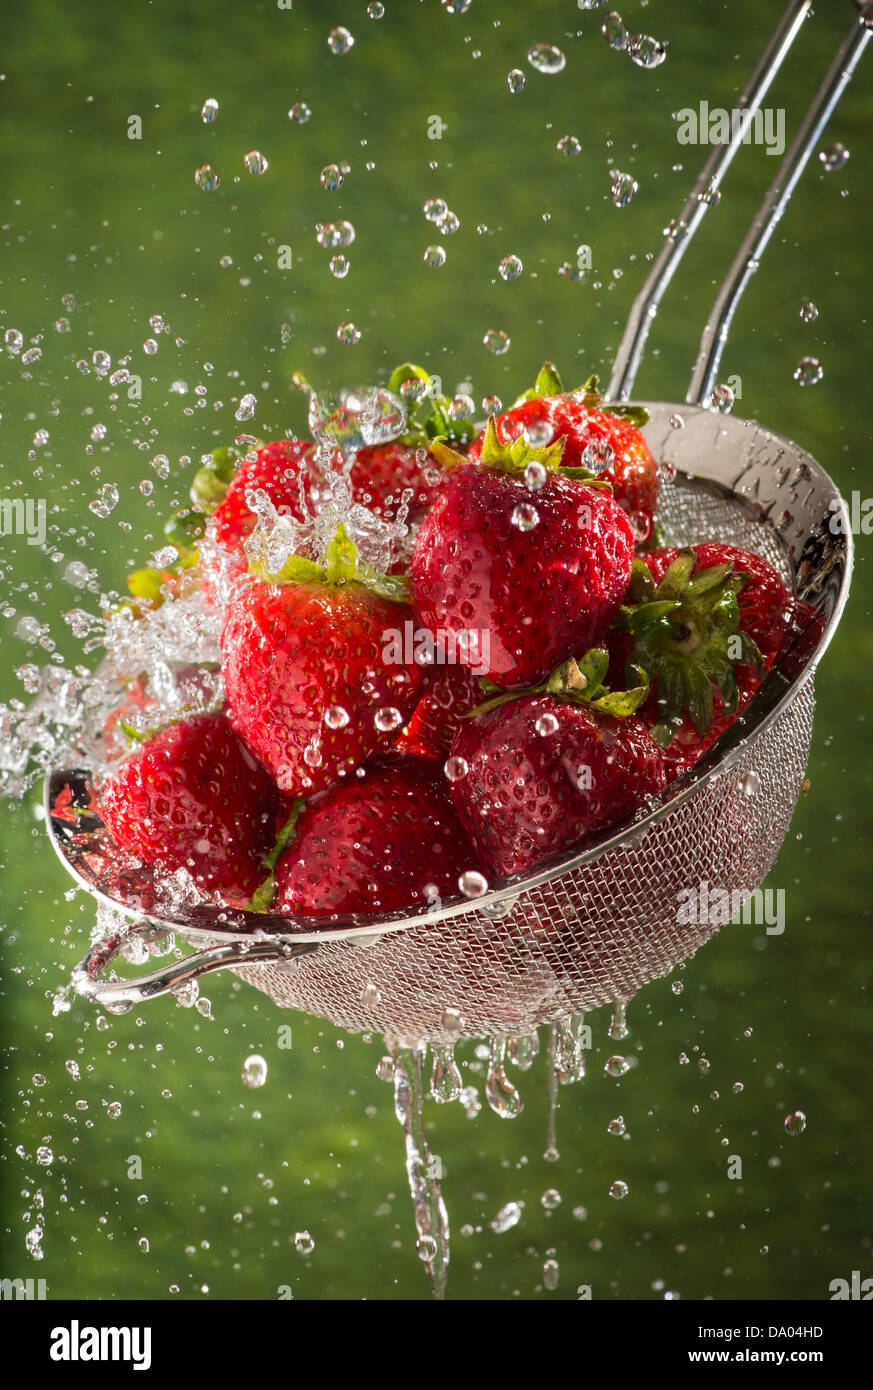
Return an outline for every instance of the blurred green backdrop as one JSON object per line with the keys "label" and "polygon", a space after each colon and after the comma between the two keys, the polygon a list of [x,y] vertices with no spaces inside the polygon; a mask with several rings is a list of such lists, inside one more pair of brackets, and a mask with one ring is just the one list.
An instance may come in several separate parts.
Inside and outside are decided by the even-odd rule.
{"label": "blurred green backdrop", "polygon": [[[22,615],[36,618],[71,664],[82,657],[61,615],[84,600],[62,577],[70,559],[84,560],[108,590],[153,546],[172,500],[186,493],[190,459],[238,433],[234,405],[246,390],[259,398],[252,428],[265,437],[302,423],[301,399],[288,385],[295,367],[317,384],[383,379],[399,360],[423,361],[451,387],[512,398],[551,356],[571,382],[608,367],[648,260],[707,151],[678,145],[672,112],[700,101],[731,107],[782,8],[778,0],[632,0],[625,21],[669,44],[664,66],[645,72],[603,42],[601,18],[565,0],[518,7],[478,0],[458,15],[436,1],[385,0],[384,17],[370,18],[364,0],[235,5],[204,0],[119,7],[51,0],[7,13],[0,101],[3,195],[0,325],[42,349],[37,362],[6,353],[0,368],[0,496],[47,497],[52,511],[47,550],[0,538],[0,699],[24,695],[15,668],[48,657],[15,634]],[[869,539],[861,535],[853,600],[820,674],[811,782],[770,883],[787,891],[788,924],[782,938],[730,927],[685,969],[681,996],[656,982],[628,1010],[637,1067],[618,1082],[604,1074],[607,1018],[596,1015],[588,1080],[561,1093],[558,1163],[546,1164],[544,1062],[519,1079],[527,1108],[515,1123],[428,1103],[429,1139],[442,1158],[453,1237],[450,1297],[574,1298],[581,1283],[597,1298],[826,1298],[831,1278],[873,1274],[870,1215],[869,834]],[[381,1042],[342,1035],[321,1021],[295,1016],[292,1051],[277,1049],[277,1026],[289,1019],[254,992],[219,976],[209,983],[214,1022],[164,1001],[99,1028],[84,1002],[53,1019],[50,998],[85,949],[94,911],[82,895],[70,901],[36,815],[35,798],[2,810],[3,1241],[0,1275],[47,1278],[50,1297],[273,1298],[284,1284],[299,1298],[426,1298],[390,1089],[374,1075]],[[849,492],[868,490],[872,87],[864,67],[828,129],[853,156],[838,172],[813,162],[739,314],[721,372],[743,381],[737,409],[800,441]],[[640,396],[681,400],[713,289],[779,162],[752,146],[737,161],[658,319]],[[794,128],[855,10],[821,2],[768,99]],[[332,277],[315,225],[345,217],[357,229],[346,279]],[[98,349],[142,377],[142,400],[75,367]],[[461,219],[455,235],[439,237],[421,209],[436,195]],[[564,50],[565,71],[542,76],[525,59],[539,41]],[[613,166],[639,180],[637,197],[621,210],[609,198]],[[270,1061],[266,1087],[247,1091],[239,1070],[252,1050]],[[593,271],[580,283],[558,276],[581,243],[592,247]],[[525,1203],[521,1223],[500,1236],[488,1224],[508,1200]],[[807,354],[822,360],[823,382],[803,391],[792,372]],[[102,521],[87,506],[106,482],[119,487],[119,506]],[[338,193],[320,187],[322,166],[345,162],[350,169]],[[489,328],[510,334],[510,351],[494,358],[481,343]],[[171,325],[152,356],[142,350],[155,313]],[[334,56],[326,39],[335,24],[354,34],[351,51]],[[194,170],[208,161],[222,178],[210,194],[195,187]],[[523,258],[524,275],[504,284],[496,268],[507,253]],[[557,1291],[543,1291],[542,1265],[550,1251],[561,1267]],[[790,1139],[783,1119],[798,1107],[809,1117],[805,1133]],[[446,265],[429,269],[422,252],[434,240],[446,245]],[[362,333],[354,348],[337,342],[337,325],[353,321]],[[38,1222],[44,1259],[32,1262],[24,1241]],[[242,166],[251,149],[270,161],[261,178]],[[743,1156],[744,1181],[727,1180],[727,1154]],[[468,1046],[466,1078],[481,1088],[480,1064]],[[555,149],[568,133],[583,146],[576,158]],[[814,324],[798,316],[805,295],[821,310]],[[207,97],[221,104],[214,124],[199,119]],[[523,70],[526,88],[511,96],[506,74]],[[287,117],[299,100],[313,112],[305,125]],[[607,1196],[617,1177],[631,1189],[622,1203]],[[165,481],[149,464],[160,453],[171,461]],[[315,1238],[312,1254],[298,1253],[295,1232]],[[547,1187],[562,1195],[555,1211],[540,1204]],[[279,247],[292,248],[293,269],[278,268]],[[606,1133],[620,1113],[631,1138]]]}

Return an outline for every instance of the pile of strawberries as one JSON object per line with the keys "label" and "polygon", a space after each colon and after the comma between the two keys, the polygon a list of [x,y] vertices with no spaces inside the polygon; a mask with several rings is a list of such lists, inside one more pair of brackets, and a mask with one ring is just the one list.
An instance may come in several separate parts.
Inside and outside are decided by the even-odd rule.
{"label": "pile of strawberries", "polygon": [[[133,578],[140,611],[195,583],[213,603],[223,575],[222,703],[146,729],[119,720],[137,744],[98,791],[102,816],[117,845],[145,863],[188,872],[204,896],[227,905],[328,918],[352,912],[403,912],[482,892],[630,817],[688,769],[744,709],[781,646],[792,619],[792,599],[776,573],[758,557],[720,542],[678,550],[657,545],[658,470],[633,409],[605,406],[593,381],[569,394],[548,365],[532,390],[475,438],[436,402],[423,425],[410,419],[405,437],[328,460],[345,478],[353,499],[384,520],[407,519],[412,543],[409,573],[378,573],[361,559],[342,524],[319,557],[290,554],[276,573],[246,550],[264,494],[278,514],[304,523],[326,463],[312,443],[294,439],[263,445],[243,458],[218,450],[194,484],[194,508],[168,527],[181,559],[175,574],[140,571]],[[421,369],[402,368],[412,381],[428,382]]]}

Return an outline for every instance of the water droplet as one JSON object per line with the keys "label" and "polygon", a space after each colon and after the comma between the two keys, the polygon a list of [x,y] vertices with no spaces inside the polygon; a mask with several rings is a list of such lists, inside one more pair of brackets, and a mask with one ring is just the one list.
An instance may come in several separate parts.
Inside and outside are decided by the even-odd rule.
{"label": "water droplet", "polygon": [[30,365],[40,360],[42,356],[42,350],[38,347],[31,347],[22,354],[21,360],[23,365]]}
{"label": "water droplet", "polygon": [[143,1253],[148,1253],[150,1248],[148,1237],[141,1237],[138,1241],[138,1247]]}
{"label": "water droplet", "polygon": [[381,732],[389,732],[399,727],[403,722],[403,714],[395,707],[384,707],[377,710],[374,719],[375,727]]}
{"label": "water droplet", "polygon": [[290,119],[295,123],[302,124],[308,122],[311,116],[311,111],[308,105],[302,101],[294,104],[288,113]]}
{"label": "water droplet", "polygon": [[257,399],[253,394],[247,393],[241,399],[235,413],[235,419],[238,421],[246,421],[253,418],[257,407]]}
{"label": "water droplet", "polygon": [[377,1065],[376,1072],[378,1078],[383,1081],[388,1082],[393,1082],[395,1078],[395,1064],[394,1060],[391,1056],[386,1054],[381,1057]]}
{"label": "water droplet", "polygon": [[36,1152],[36,1160],[39,1165],[47,1166],[54,1162],[54,1154],[52,1149],[47,1146],[39,1146]]}
{"label": "water droplet", "polygon": [[682,981],[678,980],[674,980],[671,985],[672,992],[677,995],[681,995],[684,990],[684,985]]}
{"label": "water droplet", "polygon": [[151,338],[144,341],[143,346],[144,352],[148,355],[154,355],[159,351],[159,346],[156,340]]}
{"label": "water droplet", "polygon": [[556,1259],[550,1258],[545,1260],[543,1267],[543,1280],[545,1288],[549,1291],[555,1291],[559,1285],[559,1265]]}
{"label": "water droplet", "polygon": [[601,26],[601,31],[610,47],[617,51],[626,49],[628,42],[627,30],[621,17],[617,12],[610,12],[605,18]]}
{"label": "water droplet", "polygon": [[539,1052],[539,1035],[535,1032],[529,1035],[518,1037],[512,1036],[508,1041],[508,1053],[511,1061],[523,1071],[529,1070]]}
{"label": "water droplet", "polygon": [[483,345],[491,352],[495,355],[503,355],[509,350],[511,342],[508,334],[501,330],[488,330],[483,338]]}
{"label": "water droplet", "polygon": [[430,1084],[431,1095],[439,1103],[451,1103],[458,1099],[463,1088],[462,1077],[454,1058],[453,1045],[433,1045],[434,1064]]}
{"label": "water droplet", "polygon": [[544,1191],[541,1197],[541,1204],[545,1210],[551,1211],[556,1209],[560,1206],[562,1199],[560,1192],[556,1189],[550,1188]]}
{"label": "water droplet", "polygon": [[535,729],[538,735],[545,737],[551,736],[557,732],[559,728],[559,722],[555,715],[547,712],[538,717],[535,723]]}
{"label": "water droplet", "polygon": [[557,46],[541,43],[531,47],[527,55],[528,63],[538,71],[547,75],[553,75],[562,71],[566,65],[566,59],[564,54]]}
{"label": "water droplet", "polygon": [[445,264],[446,258],[446,252],[444,247],[439,244],[432,244],[425,249],[423,260],[429,267],[438,268]]}
{"label": "water droplet", "polygon": [[611,175],[611,195],[614,205],[621,207],[628,205],[638,191],[638,181],[631,175],[614,169]]}
{"label": "water droplet", "polygon": [[211,165],[206,164],[197,168],[194,176],[196,185],[204,191],[215,191],[220,185],[220,177]]}
{"label": "water droplet", "polygon": [[697,1067],[699,1074],[705,1075],[710,1071],[711,1065],[708,1059],[704,1057],[702,1057],[698,1060]]}
{"label": "water droplet", "polygon": [[807,1117],[803,1111],[797,1110],[788,1114],[785,1119],[785,1130],[791,1137],[795,1137],[804,1132],[807,1122]]}
{"label": "water droplet", "polygon": [[351,322],[339,325],[337,331],[337,337],[340,343],[344,345],[354,345],[360,340],[361,334],[360,330]]}
{"label": "water droplet", "polygon": [[360,995],[361,1003],[368,1009],[375,1009],[381,1001],[381,992],[375,984],[371,983],[367,983],[362,989]]}
{"label": "water droplet", "polygon": [[441,1015],[441,1025],[447,1032],[458,1033],[462,1030],[465,1020],[463,1015],[457,1008],[446,1008]]}
{"label": "water droplet", "polygon": [[514,526],[523,531],[530,531],[536,526],[539,520],[539,512],[532,504],[519,504],[512,510],[511,521]]}
{"label": "water droplet", "polygon": [[803,387],[816,384],[822,380],[824,374],[822,365],[817,359],[810,357],[805,357],[800,360],[794,372],[794,379]]}
{"label": "water droplet", "polygon": [[10,355],[17,355],[21,350],[24,340],[23,336],[20,331],[13,329],[7,329],[4,335],[4,340]]}
{"label": "water droplet", "polygon": [[323,187],[328,191],[336,191],[343,186],[344,176],[342,171],[338,165],[334,164],[329,164],[322,169],[320,176],[320,181]]}
{"label": "water droplet", "polygon": [[512,94],[517,94],[524,89],[526,79],[524,73],[518,69],[512,69],[507,76],[507,84]]}
{"label": "water droplet", "polygon": [[760,787],[760,776],[756,771],[752,770],[744,775],[741,780],[741,788],[745,796],[752,798],[757,793]]}
{"label": "water droplet", "polygon": [[731,1089],[734,1094],[738,1094],[742,1092],[744,1088],[743,1083],[739,1082],[734,1082]]}
{"label": "water droplet", "polygon": [[850,154],[843,144],[836,142],[828,146],[819,153],[819,160],[827,172],[834,172],[842,169],[849,160]]}
{"label": "water droplet", "polygon": [[523,1102],[518,1092],[505,1075],[504,1062],[506,1045],[505,1040],[492,1038],[490,1043],[488,1070],[486,1080],[486,1098],[491,1109],[502,1118],[516,1118],[523,1111]]}
{"label": "water droplet", "polygon": [[108,516],[117,504],[119,499],[118,489],[112,484],[105,484],[99,491],[96,498],[89,503],[89,509],[96,515],[102,518]]}
{"label": "water droplet", "polygon": [[445,215],[448,210],[445,201],[439,198],[432,197],[426,201],[423,208],[425,215],[429,221],[436,223]]}
{"label": "water droplet", "polygon": [[370,0],[367,6],[367,14],[371,19],[378,20],[384,17],[385,9],[384,4],[381,3],[381,0]]}
{"label": "water droplet", "polygon": [[581,151],[581,143],[575,136],[569,135],[565,135],[558,140],[556,146],[557,150],[566,156],[577,156]]}
{"label": "water droplet", "polygon": [[344,255],[340,254],[332,257],[329,264],[330,272],[337,278],[344,278],[348,273],[350,266],[350,261]]}
{"label": "water droplet", "polygon": [[216,118],[219,111],[219,102],[213,98],[208,98],[204,103],[201,112],[201,118],[204,123],[212,123]]}
{"label": "water droplet", "polygon": [[616,1137],[620,1137],[624,1135],[626,1131],[626,1126],[623,1116],[619,1116],[609,1122],[607,1128],[610,1135]]}
{"label": "water droplet", "polygon": [[459,781],[466,777],[469,771],[469,764],[463,757],[457,756],[452,756],[444,763],[444,770],[446,778],[453,782]]}
{"label": "water droplet", "polygon": [[628,1037],[629,1031],[626,1018],[626,1001],[617,998],[612,1004],[611,1017],[607,1035],[613,1040],[622,1040]]}
{"label": "water droplet", "polygon": [[523,268],[523,264],[520,258],[516,255],[510,255],[503,258],[498,266],[500,277],[506,281],[511,281],[516,279],[522,274]]}
{"label": "water droplet", "polygon": [[38,1087],[43,1087],[46,1083],[46,1077],[42,1074],[37,1073],[32,1077],[33,1084]]}
{"label": "water droplet", "polygon": [[622,1200],[628,1195],[629,1189],[627,1184],[622,1180],[616,1180],[610,1185],[609,1192],[610,1197],[617,1200]]}
{"label": "water droplet", "polygon": [[808,298],[804,298],[799,313],[802,321],[809,323],[815,321],[819,315],[819,311],[816,305]]}
{"label": "water droplet", "polygon": [[350,716],[344,707],[335,705],[329,707],[325,712],[324,717],[324,721],[327,726],[332,729],[338,729],[346,727],[349,723]]}
{"label": "water droplet", "polygon": [[682,218],[675,218],[670,220],[664,230],[665,237],[674,242],[682,240],[686,236],[688,229],[687,223]]}
{"label": "water droplet", "polygon": [[594,437],[586,446],[582,455],[582,462],[584,467],[595,473],[600,473],[610,468],[614,460],[614,451],[607,439],[600,437]]}
{"label": "water droplet", "polygon": [[454,212],[450,210],[446,210],[436,223],[437,229],[444,235],[452,235],[458,231],[460,226],[460,220]]}
{"label": "water droplet", "polygon": [[735,399],[734,392],[731,387],[725,384],[717,384],[710,395],[709,402],[710,408],[726,415],[732,411]]}
{"label": "water droplet", "polygon": [[266,172],[269,166],[268,161],[261,152],[254,150],[247,153],[244,157],[244,165],[248,172],[253,175],[261,175]]}
{"label": "water droplet", "polygon": [[499,1235],[514,1228],[520,1222],[525,1204],[521,1202],[510,1201],[500,1209],[490,1223],[491,1230]]}
{"label": "water droplet", "polygon": [[330,51],[336,55],[344,55],[354,46],[355,40],[352,34],[344,26],[338,26],[330,31],[327,41]]}
{"label": "water droplet", "polygon": [[666,46],[652,37],[643,35],[634,35],[628,40],[627,51],[633,62],[637,65],[644,68],[652,68],[660,66],[666,58]]}
{"label": "water droplet", "polygon": [[302,1254],[309,1254],[315,1248],[315,1241],[308,1230],[304,1230],[296,1233],[294,1239],[295,1246],[298,1252]]}
{"label": "water droplet", "polygon": [[122,1111],[122,1107],[120,1102],[115,1101],[110,1103],[106,1108],[106,1112],[109,1117],[114,1119],[120,1117]]}
{"label": "water droplet", "polygon": [[447,12],[454,15],[466,13],[469,9],[471,4],[471,0],[442,0],[442,3]]}
{"label": "water droplet", "polygon": [[461,875],[458,881],[461,893],[468,898],[478,898],[488,893],[488,883],[486,877],[476,870],[468,870]]}
{"label": "water droplet", "polygon": [[260,1088],[266,1083],[268,1067],[266,1059],[259,1054],[252,1054],[245,1061],[242,1070],[242,1081],[250,1088]]}
{"label": "water droplet", "polygon": [[625,1057],[616,1055],[609,1058],[605,1064],[604,1068],[608,1075],[615,1077],[619,1077],[625,1075],[630,1069],[630,1063]]}
{"label": "water droplet", "polygon": [[698,201],[709,207],[717,206],[721,200],[721,191],[710,184],[698,194]]}

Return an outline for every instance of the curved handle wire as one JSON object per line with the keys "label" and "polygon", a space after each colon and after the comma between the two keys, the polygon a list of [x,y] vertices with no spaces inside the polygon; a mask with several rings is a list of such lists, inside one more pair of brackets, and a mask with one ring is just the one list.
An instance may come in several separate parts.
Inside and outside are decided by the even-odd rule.
{"label": "curved handle wire", "polygon": [[751,227],[744,240],[718,293],[701,339],[698,357],[686,397],[688,403],[705,404],[712,392],[734,314],[749,280],[758,268],[759,262],[828,121],[850,80],[873,33],[873,3],[868,2],[864,6],[832,64],[790,147]]}
{"label": "curved handle wire", "polygon": [[136,935],[143,936],[145,931],[141,925],[114,933],[95,943],[72,973],[72,983],[79,994],[96,1002],[111,1012],[126,1012],[136,1005],[169,992],[177,992],[207,973],[230,967],[272,962],[281,963],[291,970],[299,968],[302,958],[318,949],[315,943],[259,942],[234,942],[201,951],[130,980],[107,980],[99,978],[126,944]]}
{"label": "curved handle wire", "polygon": [[701,196],[707,189],[716,190],[743,141],[745,125],[760,106],[798,33],[811,11],[813,0],[791,0],[734,109],[744,113],[744,120],[731,121],[731,138],[729,143],[714,146],[689,195],[678,221],[688,229],[682,237],[665,240],[643,287],[634,302],[613,369],[608,395],[611,400],[628,400],[645,350],[648,334],[665,292],[709,206]]}

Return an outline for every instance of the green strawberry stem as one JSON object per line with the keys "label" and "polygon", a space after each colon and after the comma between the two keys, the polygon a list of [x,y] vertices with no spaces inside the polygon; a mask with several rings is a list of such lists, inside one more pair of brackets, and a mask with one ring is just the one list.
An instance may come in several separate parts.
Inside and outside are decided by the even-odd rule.
{"label": "green strawberry stem", "polygon": [[[631,421],[639,427],[643,427],[650,420],[650,413],[643,407],[606,403],[602,394],[598,389],[599,379],[598,375],[591,375],[583,387],[570,394],[583,395],[583,402],[586,408],[598,409]],[[546,362],[539,371],[534,386],[522,394],[515,402],[516,406],[533,400],[561,395],[564,391],[562,380],[554,363]]]}
{"label": "green strawberry stem", "polygon": [[359,559],[356,545],[349,535],[344,525],[340,522],[326,548],[322,561],[318,563],[298,555],[289,556],[279,572],[271,572],[261,560],[253,564],[253,572],[266,581],[273,583],[319,584],[341,587],[357,583],[381,597],[397,602],[407,602],[411,592],[411,582],[408,576],[386,575]]}
{"label": "green strawberry stem", "polygon": [[558,666],[544,682],[527,688],[494,695],[464,717],[473,718],[517,699],[535,694],[548,694],[566,703],[588,707],[618,718],[625,718],[635,713],[648,696],[650,687],[647,673],[641,667],[630,667],[637,684],[627,691],[610,691],[603,683],[609,664],[609,654],[604,648],[590,649],[581,659],[571,658]]}
{"label": "green strawberry stem", "polygon": [[711,566],[695,575],[696,555],[689,549],[672,561],[657,587],[645,562],[634,560],[629,588],[614,625],[630,632],[635,642],[635,656],[658,686],[659,736],[669,735],[669,721],[687,713],[702,738],[711,725],[714,711],[714,689],[719,692],[723,712],[730,715],[738,708],[739,690],[734,665],[751,665],[763,672],[764,660],[752,638],[741,629],[738,597],[748,578],[728,563]]}
{"label": "green strawberry stem", "polygon": [[305,807],[305,800],[297,798],[294,802],[289,816],[281,828],[271,851],[266,857],[264,862],[268,875],[255,891],[248,905],[248,910],[261,913],[268,912],[274,898],[276,888],[275,869],[281,855],[295,834],[298,820]]}

